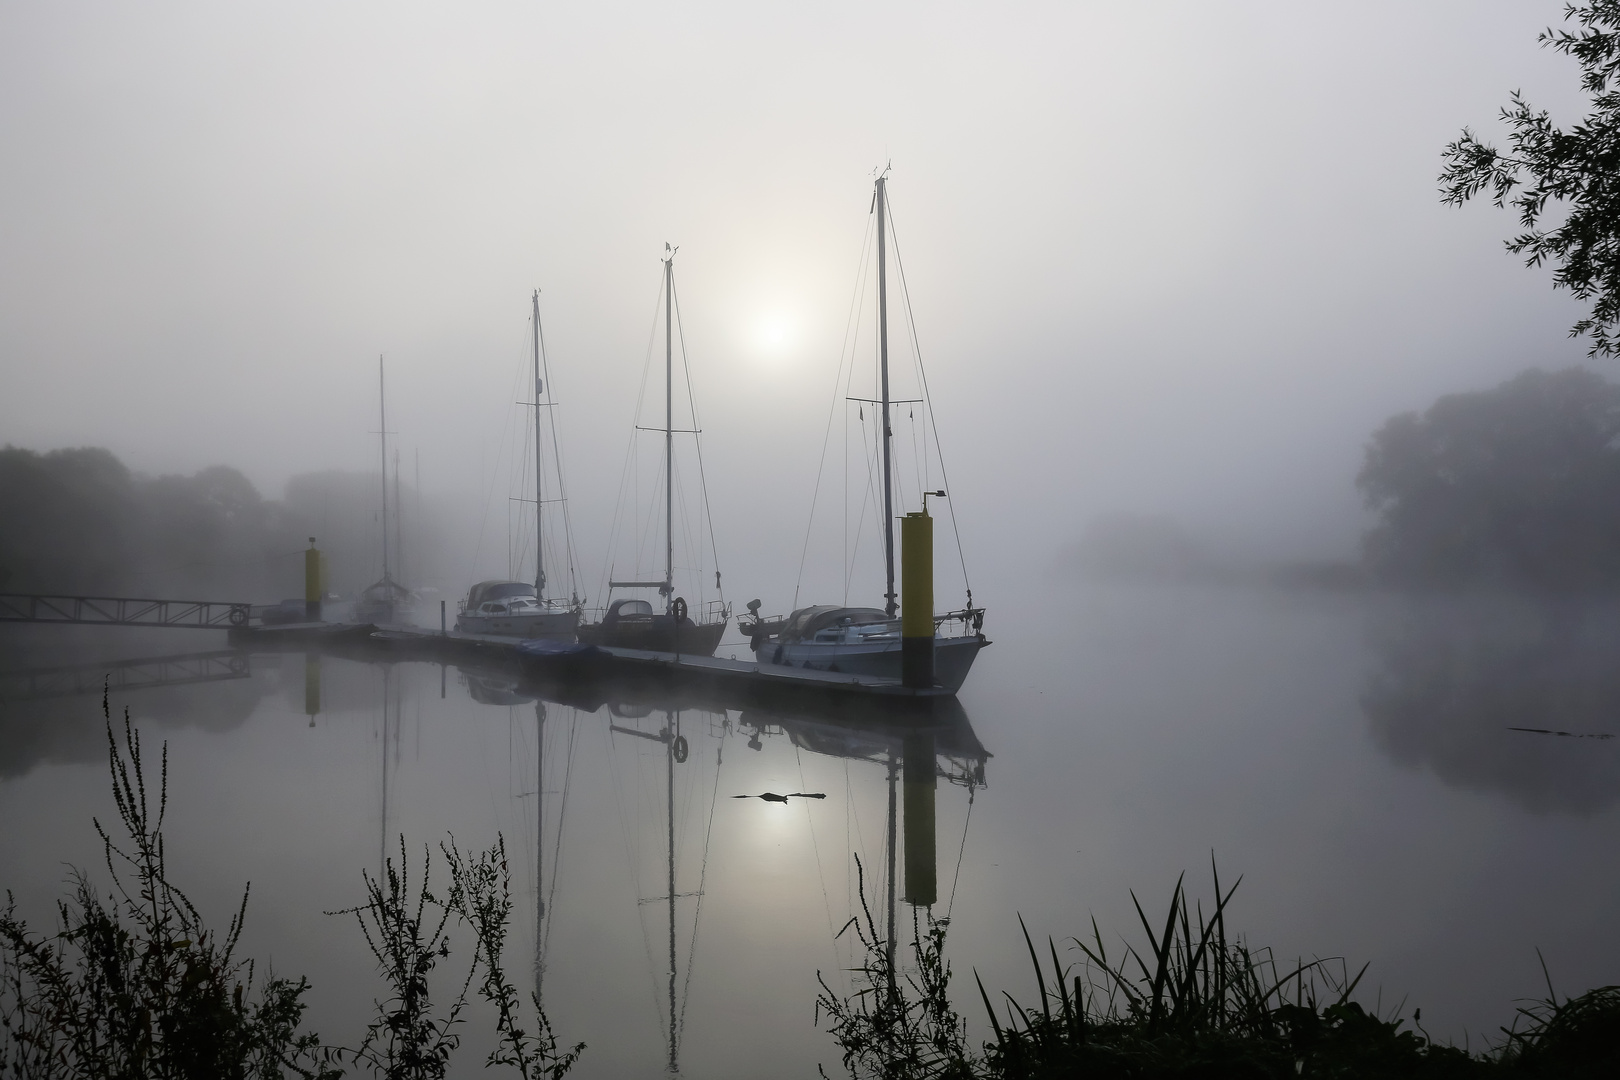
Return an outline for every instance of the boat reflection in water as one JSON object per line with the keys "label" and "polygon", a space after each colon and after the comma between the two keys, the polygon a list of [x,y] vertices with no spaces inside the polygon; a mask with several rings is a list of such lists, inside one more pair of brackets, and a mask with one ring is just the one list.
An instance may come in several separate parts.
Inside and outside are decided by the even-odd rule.
{"label": "boat reflection in water", "polygon": [[[605,722],[608,737],[607,764],[635,882],[636,902],[658,1005],[664,1069],[679,1073],[693,968],[701,965],[697,944],[711,860],[716,807],[728,799],[762,794],[733,790],[757,772],[748,760],[727,762],[728,750],[763,750],[768,740],[786,740],[796,753],[873,764],[886,780],[887,809],[882,872],[876,879],[892,954],[898,900],[923,908],[939,900],[935,803],[940,778],[973,792],[985,785],[987,753],[955,698],[932,700],[927,708],[872,702],[794,706],[778,701],[769,708],[729,709],[726,703],[649,688],[597,687],[590,692],[541,684],[520,671],[463,669],[459,676],[475,701],[496,706],[534,706],[536,776],[533,844],[535,992],[542,992],[564,823],[585,819],[566,817],[578,733]],[[825,797],[823,793],[766,793],[767,801]],[[593,909],[608,898],[592,896]]]}

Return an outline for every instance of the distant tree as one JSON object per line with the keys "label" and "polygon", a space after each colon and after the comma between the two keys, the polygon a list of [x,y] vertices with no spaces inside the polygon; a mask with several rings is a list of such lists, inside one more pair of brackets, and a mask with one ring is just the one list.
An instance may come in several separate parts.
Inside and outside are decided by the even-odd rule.
{"label": "distant tree", "polygon": [[127,468],[105,449],[89,448],[57,450],[42,454],[6,445],[0,453],[0,588],[16,591],[74,590],[97,591],[119,586],[135,556],[136,532],[132,525],[137,509],[134,479]]}
{"label": "distant tree", "polygon": [[[1591,335],[1590,355],[1620,354],[1620,136],[1620,0],[1585,0],[1565,5],[1565,20],[1578,24],[1578,31],[1546,29],[1538,37],[1539,43],[1576,58],[1582,67],[1581,86],[1593,98],[1587,118],[1567,131],[1552,124],[1547,111],[1534,109],[1516,90],[1499,117],[1509,126],[1509,152],[1500,152],[1467,129],[1443,151],[1445,166],[1439,178],[1443,202],[1458,206],[1488,188],[1497,207],[1514,207],[1525,231],[1505,242],[1508,252],[1527,255],[1527,265],[1553,264],[1555,288],[1568,288],[1579,300],[1592,302],[1590,314],[1573,325],[1570,336]],[[1563,214],[1562,223],[1550,229],[1544,225],[1553,211]]]}
{"label": "distant tree", "polygon": [[[191,475],[144,476],[133,472],[104,448],[76,448],[43,452],[0,446],[0,592],[265,600],[303,595],[303,551],[312,535],[329,558],[329,588],[351,593],[376,579],[381,548],[378,474],[331,471],[291,477],[282,500],[265,500],[246,476],[227,466],[211,466]],[[417,586],[465,569],[453,562],[443,506],[420,500],[411,485],[398,485],[404,523],[391,511],[393,548],[393,573]]]}
{"label": "distant tree", "polygon": [[1422,415],[1407,413],[1388,420],[1371,440],[1356,484],[1380,520],[1364,540],[1364,555],[1373,573],[1397,583],[1437,585],[1495,584],[1550,589],[1620,585],[1620,387],[1578,367],[1551,373],[1531,369],[1493,390],[1442,397]]}

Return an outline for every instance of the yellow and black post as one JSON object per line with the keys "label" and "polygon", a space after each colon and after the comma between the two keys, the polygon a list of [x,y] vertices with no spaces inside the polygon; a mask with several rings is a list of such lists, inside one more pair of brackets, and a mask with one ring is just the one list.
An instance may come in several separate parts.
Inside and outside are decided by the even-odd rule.
{"label": "yellow and black post", "polygon": [[[905,514],[902,520],[902,684],[909,688],[929,688],[935,684],[934,659],[933,564],[932,519],[927,511],[925,497],[923,511]],[[944,492],[929,492],[928,495],[940,495]]]}
{"label": "yellow and black post", "polygon": [[908,735],[903,742],[904,862],[905,902],[923,908],[935,904],[937,896],[935,796],[937,786],[934,739],[930,733]]}
{"label": "yellow and black post", "polygon": [[315,547],[316,537],[309,537],[310,546],[304,554],[306,619],[310,622],[318,622],[322,620],[321,603],[323,590],[322,555]]}

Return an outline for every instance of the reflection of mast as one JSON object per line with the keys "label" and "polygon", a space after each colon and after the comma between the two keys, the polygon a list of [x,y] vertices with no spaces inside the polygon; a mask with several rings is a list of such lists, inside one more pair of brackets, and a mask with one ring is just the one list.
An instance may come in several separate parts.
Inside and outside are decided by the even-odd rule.
{"label": "reflection of mast", "polygon": [[[379,875],[384,874],[387,855],[388,786],[388,742],[391,665],[384,665],[382,725],[381,733],[382,767],[381,808],[379,842]],[[386,525],[384,531],[386,537]]]}
{"label": "reflection of mast", "polygon": [[[610,731],[664,744],[666,795],[666,896],[641,898],[638,903],[665,902],[668,919],[667,998],[668,1018],[668,1055],[666,1070],[672,1075],[679,1073],[679,1043],[684,1020],[683,1009],[677,990],[679,975],[676,941],[677,920],[676,901],[682,898],[699,897],[699,913],[706,874],[708,842],[705,838],[703,864],[697,889],[691,893],[681,894],[676,891],[674,765],[688,760],[688,742],[681,732],[679,710],[666,710],[665,730],[655,734],[616,724],[610,726]],[[695,955],[698,916],[695,912],[690,947]],[[689,955],[686,990],[682,994],[689,992],[693,956]],[[716,758],[716,791],[718,786],[720,759]]]}
{"label": "reflection of mast", "polygon": [[571,773],[578,716],[577,711],[571,711],[563,754],[563,772],[557,816],[557,827],[552,856],[552,872],[548,883],[544,870],[545,847],[547,836],[544,812],[546,789],[546,762],[545,743],[548,714],[545,702],[537,699],[534,704],[536,723],[536,832],[534,845],[535,859],[535,914],[534,991],[537,998],[542,995],[549,939],[549,922],[554,905],[554,896],[560,874],[560,853],[571,781]]}
{"label": "reflection of mast", "polygon": [[546,904],[545,900],[543,860],[544,848],[544,744],[546,711],[544,702],[537,699],[535,703],[537,742],[536,823],[536,913],[534,971],[535,995],[537,1002],[542,996],[545,939],[544,934]]}
{"label": "reflection of mast", "polygon": [[892,746],[888,754],[887,770],[887,901],[886,905],[887,927],[886,932],[888,969],[893,982],[895,947],[896,854],[896,788],[897,764]]}
{"label": "reflection of mast", "polygon": [[[676,984],[677,972],[675,936],[676,930],[676,912],[673,784],[675,756],[675,738],[672,734],[666,745],[666,773],[668,856],[669,977],[668,991],[669,1003],[669,1059],[668,1070],[672,1075],[678,1072],[677,1015],[676,1008]],[[678,731],[679,713],[673,713],[669,725],[671,733]]]}

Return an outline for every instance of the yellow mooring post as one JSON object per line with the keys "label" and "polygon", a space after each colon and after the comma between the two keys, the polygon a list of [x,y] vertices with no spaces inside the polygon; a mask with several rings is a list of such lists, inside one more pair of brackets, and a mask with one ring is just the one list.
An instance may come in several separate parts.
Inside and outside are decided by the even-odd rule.
{"label": "yellow mooring post", "polygon": [[935,796],[936,792],[935,749],[932,734],[906,736],[903,745],[904,862],[904,901],[918,907],[933,905],[937,899]]}
{"label": "yellow mooring post", "polygon": [[906,514],[902,520],[902,683],[909,688],[929,688],[935,684],[934,661],[933,577],[932,519],[927,512],[925,503],[925,510]]}
{"label": "yellow mooring post", "polygon": [[322,554],[315,547],[316,537],[309,537],[310,546],[304,554],[306,619],[310,622],[321,622],[322,574]]}

